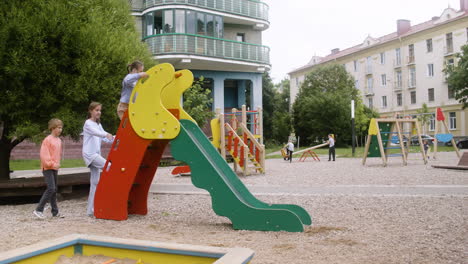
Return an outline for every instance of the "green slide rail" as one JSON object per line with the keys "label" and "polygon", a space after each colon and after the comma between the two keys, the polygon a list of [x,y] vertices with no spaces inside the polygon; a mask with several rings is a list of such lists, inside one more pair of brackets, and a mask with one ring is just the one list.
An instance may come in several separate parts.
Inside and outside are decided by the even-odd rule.
{"label": "green slide rail", "polygon": [[225,216],[231,220],[234,229],[269,231],[277,231],[302,232],[304,229],[304,225],[311,225],[311,216],[301,206],[286,204],[267,204],[255,198],[237,176],[197,125],[189,120],[180,120],[181,126],[180,134],[176,138],[171,141],[171,150],[175,159],[186,162],[190,166],[192,183],[197,187],[207,190],[210,194],[212,199],[212,206],[215,213],[221,216]]}

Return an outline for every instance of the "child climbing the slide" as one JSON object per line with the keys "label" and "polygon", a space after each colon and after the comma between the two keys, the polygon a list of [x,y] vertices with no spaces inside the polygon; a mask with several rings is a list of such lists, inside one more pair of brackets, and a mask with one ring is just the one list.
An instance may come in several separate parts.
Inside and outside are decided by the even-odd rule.
{"label": "child climbing the slide", "polygon": [[60,166],[60,162],[62,151],[62,142],[59,137],[62,132],[63,126],[63,122],[60,120],[55,118],[48,121],[48,127],[51,132],[42,142],[40,150],[40,157],[42,170],[47,187],[42,196],[39,203],[33,213],[37,217],[41,219],[45,218],[43,213],[45,204],[50,202],[53,217],[63,218],[63,215],[59,213],[56,196],[57,190],[57,180],[58,170]]}
{"label": "child climbing the slide", "polygon": [[101,155],[101,145],[102,141],[109,143],[113,142],[114,137],[103,129],[100,120],[102,105],[97,102],[92,102],[88,108],[88,118],[85,122],[83,129],[83,148],[82,153],[86,166],[90,168],[90,190],[88,200],[87,215],[91,217],[94,215],[94,199],[96,188],[99,182],[101,170],[103,169],[106,161]]}
{"label": "child climbing the slide", "polygon": [[147,78],[149,75],[145,72],[143,72],[144,66],[142,62],[138,61],[134,61],[134,62],[128,65],[127,66],[128,73],[125,77],[122,82],[122,88],[120,101],[117,107],[117,113],[120,120],[122,119],[124,112],[128,109],[130,97],[135,86],[137,82],[140,78]]}

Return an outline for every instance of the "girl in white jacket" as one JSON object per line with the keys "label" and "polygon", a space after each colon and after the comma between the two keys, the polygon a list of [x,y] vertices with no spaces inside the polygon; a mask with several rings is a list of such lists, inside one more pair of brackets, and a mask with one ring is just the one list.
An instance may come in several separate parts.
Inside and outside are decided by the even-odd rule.
{"label": "girl in white jacket", "polygon": [[87,215],[91,217],[94,216],[94,199],[96,188],[100,178],[100,173],[104,166],[106,161],[101,155],[101,145],[102,141],[112,143],[114,138],[113,136],[105,131],[100,123],[100,119],[102,106],[99,102],[93,102],[89,105],[88,112],[88,118],[85,122],[83,129],[83,148],[82,153],[86,166],[90,168],[90,189],[87,210]]}

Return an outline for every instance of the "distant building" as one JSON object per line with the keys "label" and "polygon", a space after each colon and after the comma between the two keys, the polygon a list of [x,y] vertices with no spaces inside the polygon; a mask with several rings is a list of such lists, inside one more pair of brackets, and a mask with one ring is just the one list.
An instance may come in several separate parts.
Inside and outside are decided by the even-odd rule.
{"label": "distant building", "polygon": [[[448,8],[443,11],[440,17],[434,17],[430,20],[420,24],[412,26],[409,20],[398,20],[396,32],[377,38],[369,36],[359,45],[342,50],[333,49],[330,54],[324,57],[314,56],[309,63],[289,73],[291,86],[290,95],[291,102],[293,102],[306,75],[315,67],[334,63],[343,65],[346,69],[355,79],[355,86],[360,90],[364,104],[376,110],[383,116],[391,116],[396,112],[407,115],[412,115],[426,103],[432,113],[439,106],[445,112],[449,128],[455,136],[461,136],[468,135],[468,109],[462,110],[462,106],[454,97],[454,93],[447,84],[443,70],[446,65],[456,63],[455,55],[468,41],[468,0],[460,0],[460,11]],[[435,130],[434,115],[426,128],[429,134]]]}
{"label": "distant building", "polygon": [[176,69],[190,69],[196,78],[202,76],[208,81],[207,87],[211,89],[214,101],[213,110],[217,108],[223,109],[238,108],[245,104],[252,109],[262,106],[262,73],[271,68],[269,57],[270,48],[262,44],[262,32],[269,28],[268,13],[268,5],[257,0],[135,0],[130,0],[132,8],[132,14],[136,20],[137,27],[141,32],[142,40],[147,43],[154,57],[159,63],[167,62],[173,64]]}

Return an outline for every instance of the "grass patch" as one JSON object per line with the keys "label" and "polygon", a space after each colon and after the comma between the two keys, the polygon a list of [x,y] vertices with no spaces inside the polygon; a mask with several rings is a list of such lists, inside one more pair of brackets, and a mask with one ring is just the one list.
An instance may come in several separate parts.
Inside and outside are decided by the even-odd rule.
{"label": "grass patch", "polygon": [[[37,170],[41,169],[40,159],[34,160],[36,159],[26,159],[24,160],[10,160],[10,170],[16,171],[23,170]],[[85,162],[81,159],[67,159],[61,161],[61,168],[85,167]]]}
{"label": "grass patch", "polygon": [[[341,158],[353,158],[352,151],[352,147],[347,148],[335,148],[336,156],[339,156]],[[328,147],[327,146],[313,150],[317,155],[328,155]],[[355,153],[354,157],[359,158],[363,157],[364,147],[355,147]],[[438,152],[450,152],[454,151],[453,147],[447,146],[438,146]],[[410,146],[409,154],[420,153],[420,146]],[[266,150],[266,154],[275,152],[280,151],[282,146],[272,147]],[[281,154],[266,156],[267,159],[273,159],[282,158]],[[402,153],[397,149],[391,149],[389,154]],[[293,152],[293,158],[298,158],[304,153],[295,154]],[[295,152],[306,149],[310,147],[301,147],[300,149],[295,148]],[[434,148],[433,146],[430,147],[431,153],[433,152]]]}

